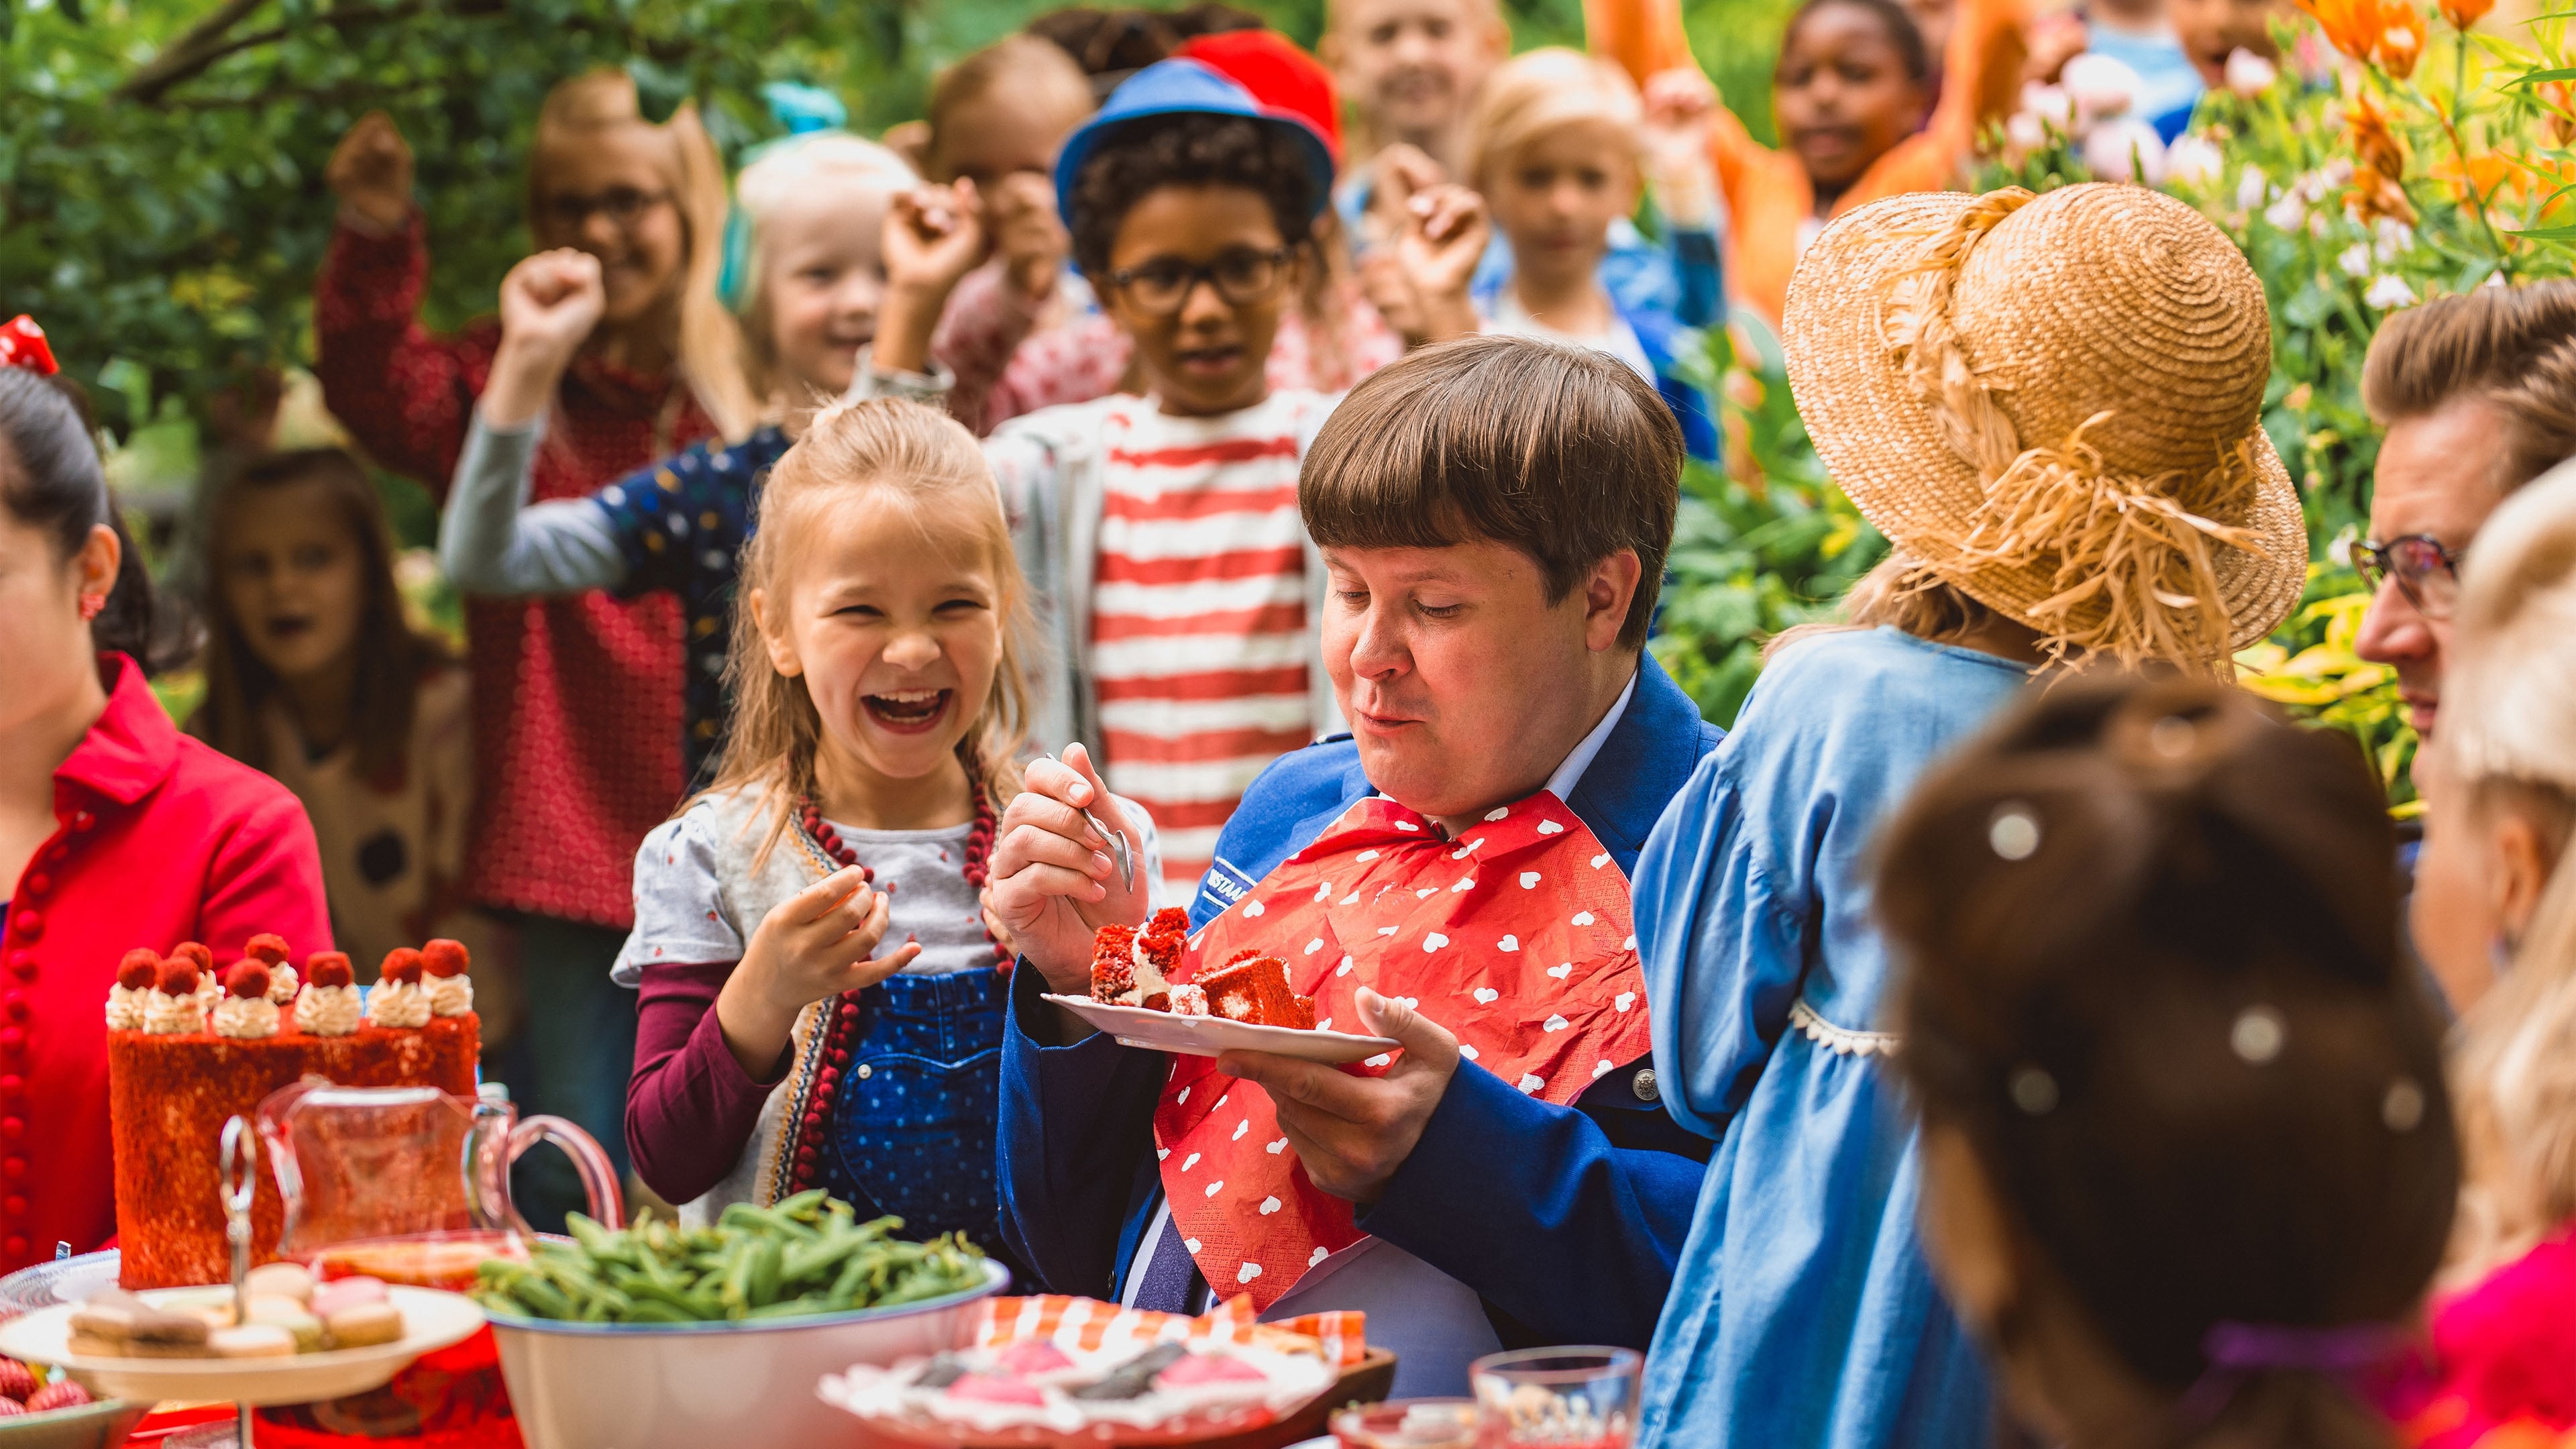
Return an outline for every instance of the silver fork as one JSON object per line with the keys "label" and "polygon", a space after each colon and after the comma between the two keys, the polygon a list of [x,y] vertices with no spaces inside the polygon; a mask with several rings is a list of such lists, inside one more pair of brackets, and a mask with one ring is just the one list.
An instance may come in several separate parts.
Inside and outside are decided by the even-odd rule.
{"label": "silver fork", "polygon": [[[1095,814],[1087,810],[1081,812],[1094,829],[1107,840],[1124,888],[1133,891],[1135,884],[1135,873],[1132,849],[1123,833],[1109,829]],[[1046,751],[1043,757],[1058,763],[1064,763],[1051,751]]]}

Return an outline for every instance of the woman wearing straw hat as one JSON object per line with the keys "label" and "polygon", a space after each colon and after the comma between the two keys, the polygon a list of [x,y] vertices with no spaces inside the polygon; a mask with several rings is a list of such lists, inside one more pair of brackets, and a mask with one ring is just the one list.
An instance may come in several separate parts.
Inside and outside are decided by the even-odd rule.
{"label": "woman wearing straw hat", "polygon": [[[2231,651],[2265,635],[2300,594],[2307,551],[2297,496],[2258,421],[2271,344],[2263,290],[2241,254],[2196,211],[2145,188],[2087,184],[2050,193],[1912,194],[1861,207],[1829,226],[1798,264],[1783,322],[1791,384],[1801,415],[1834,478],[1895,549],[1847,598],[1844,621],[1782,635],[1733,732],[1667,810],[1639,862],[1635,888],[1663,1104],[1683,1126],[1720,1139],[1650,1357],[1641,1430],[1649,1445],[1984,1445],[1992,1432],[1991,1394],[1972,1345],[1941,1303],[1915,1242],[1915,1136],[1882,1074],[1901,1041],[1881,1028],[1886,951],[1871,913],[1865,859],[1876,827],[1926,765],[2045,670],[2156,665],[2223,676]],[[1999,826],[1995,850],[2028,849]]]}

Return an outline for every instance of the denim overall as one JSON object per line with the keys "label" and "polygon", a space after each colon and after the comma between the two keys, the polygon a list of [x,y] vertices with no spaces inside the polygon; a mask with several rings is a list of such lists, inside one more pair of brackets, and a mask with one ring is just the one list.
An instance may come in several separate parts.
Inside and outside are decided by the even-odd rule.
{"label": "denim overall", "polygon": [[862,993],[860,1021],[826,1129],[819,1184],[856,1207],[862,1221],[887,1212],[904,1218],[906,1237],[921,1238],[960,1229],[988,1254],[1000,1254],[996,1186],[998,1087],[1010,977],[1002,971],[969,969],[935,973],[899,973]]}

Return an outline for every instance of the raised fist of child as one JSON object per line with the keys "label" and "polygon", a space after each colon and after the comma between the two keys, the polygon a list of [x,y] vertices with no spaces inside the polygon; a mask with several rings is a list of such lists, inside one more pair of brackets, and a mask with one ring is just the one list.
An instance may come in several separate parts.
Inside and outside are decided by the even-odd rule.
{"label": "raised fist of child", "polygon": [[414,162],[412,152],[389,115],[379,109],[363,115],[339,141],[326,167],[325,181],[346,207],[369,224],[388,231],[401,226],[408,220],[412,204]]}
{"label": "raised fist of child", "polygon": [[716,1007],[728,1045],[749,1072],[766,1076],[788,1044],[797,1015],[809,1004],[880,983],[920,956],[920,946],[910,940],[881,957],[874,955],[888,928],[891,899],[868,885],[859,866],[838,871],[773,907],[754,931],[736,970],[728,977]]}
{"label": "raised fist of child", "polygon": [[1023,300],[1034,305],[1052,297],[1070,248],[1070,239],[1057,215],[1055,190],[1047,176],[1022,170],[1004,177],[984,199],[986,226],[991,235],[994,251],[1002,258],[1010,287]]}
{"label": "raised fist of child", "polygon": [[1483,197],[1473,190],[1453,183],[1442,183],[1416,191],[1406,205],[1406,228],[1396,242],[1397,255],[1416,302],[1426,340],[1439,341],[1479,330],[1469,292],[1473,276],[1486,248],[1491,230]]}
{"label": "raised fist of child", "polygon": [[499,294],[504,340],[533,349],[537,355],[566,364],[599,322],[606,300],[598,258],[573,248],[559,248],[526,257],[505,276]]}
{"label": "raised fist of child", "polygon": [[971,180],[961,179],[949,185],[925,185],[895,197],[884,224],[882,249],[889,288],[945,296],[965,274],[983,261],[988,251],[983,202]]}

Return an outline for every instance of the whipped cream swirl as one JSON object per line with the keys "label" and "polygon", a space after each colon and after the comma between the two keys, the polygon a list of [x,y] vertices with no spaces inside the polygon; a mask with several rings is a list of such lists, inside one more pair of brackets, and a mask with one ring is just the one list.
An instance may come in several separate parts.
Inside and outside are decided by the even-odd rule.
{"label": "whipped cream swirl", "polygon": [[106,1027],[112,1031],[132,1031],[142,1029],[148,997],[154,993],[151,987],[136,989],[112,983],[105,1006]]}
{"label": "whipped cream swirl", "polygon": [[295,1023],[300,1030],[316,1036],[346,1036],[356,1031],[362,1016],[360,993],[356,986],[322,986],[308,983],[302,987],[295,1006]]}
{"label": "whipped cream swirl", "polygon": [[202,1014],[212,1010],[225,993],[223,985],[216,972],[209,970],[199,972],[197,988],[194,993],[198,1011]]}
{"label": "whipped cream swirl", "polygon": [[368,996],[366,1019],[375,1026],[391,1028],[417,1028],[425,1025],[431,1016],[431,999],[418,983],[400,981],[388,981],[377,984]]}
{"label": "whipped cream swirl", "polygon": [[293,967],[282,962],[270,966],[271,981],[266,1000],[283,1007],[297,998],[299,978]]}
{"label": "whipped cream swirl", "polygon": [[433,1016],[444,1018],[463,1016],[473,1011],[473,990],[469,974],[461,974],[451,977],[427,977],[422,984],[426,988]]}
{"label": "whipped cream swirl", "polygon": [[215,1006],[212,1016],[212,1030],[217,1036],[236,1039],[259,1039],[275,1036],[281,1027],[278,1006],[264,997],[242,997],[226,995]]}
{"label": "whipped cream swirl", "polygon": [[141,1030],[151,1034],[185,1034],[197,1032],[203,1028],[203,1009],[197,994],[171,995],[155,990],[146,993]]}

